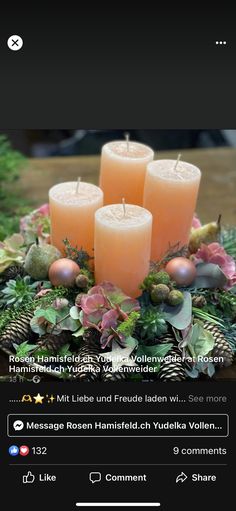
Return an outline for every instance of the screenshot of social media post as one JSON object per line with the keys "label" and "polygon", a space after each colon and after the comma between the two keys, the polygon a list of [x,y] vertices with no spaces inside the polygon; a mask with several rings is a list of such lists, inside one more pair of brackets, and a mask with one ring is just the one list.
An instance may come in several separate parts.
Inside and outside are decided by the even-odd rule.
{"label": "screenshot of social media post", "polygon": [[127,129],[0,129],[0,383],[3,407],[3,459],[8,479],[13,480],[16,491],[11,500],[16,506],[19,498],[29,510],[37,492],[40,505],[51,495],[57,509],[110,508],[159,508],[170,511],[176,503],[184,510],[190,507],[189,495],[196,495],[197,510],[211,494],[214,510],[224,506],[226,488],[233,469],[232,460],[233,399],[236,373],[236,129]]}

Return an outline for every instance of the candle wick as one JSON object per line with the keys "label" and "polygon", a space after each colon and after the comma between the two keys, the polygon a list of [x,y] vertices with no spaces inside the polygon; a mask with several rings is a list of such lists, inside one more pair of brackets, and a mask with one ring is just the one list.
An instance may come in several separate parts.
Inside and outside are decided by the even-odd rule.
{"label": "candle wick", "polygon": [[76,194],[80,193],[79,192],[79,188],[81,180],[81,177],[78,177],[76,187]]}
{"label": "candle wick", "polygon": [[123,208],[124,218],[126,215],[126,207],[125,198],[122,198],[122,204]]}
{"label": "candle wick", "polygon": [[125,137],[127,145],[127,152],[129,152],[129,147],[130,135],[127,131],[127,133],[125,133]]}
{"label": "candle wick", "polygon": [[179,162],[181,158],[181,154],[179,152],[177,159],[175,163],[174,170],[177,170],[177,167]]}

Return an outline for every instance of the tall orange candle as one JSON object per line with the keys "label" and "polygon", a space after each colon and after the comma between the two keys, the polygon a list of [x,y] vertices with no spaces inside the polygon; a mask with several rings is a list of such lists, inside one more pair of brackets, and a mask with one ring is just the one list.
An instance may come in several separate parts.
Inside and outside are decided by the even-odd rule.
{"label": "tall orange candle", "polygon": [[153,214],[153,222],[152,241],[151,258],[153,261],[160,260],[168,251],[172,247],[180,248],[188,243],[192,220],[196,205],[201,175],[200,170],[195,166],[186,162],[171,160],[158,160],[148,164],[144,192],[144,200],[143,205]]}
{"label": "tall orange candle", "polygon": [[95,218],[95,273],[96,283],[100,283],[103,281],[109,281],[115,284],[123,290],[128,296],[135,297],[140,296],[140,291],[139,287],[149,270],[151,242],[152,216],[150,212],[143,208],[135,205],[124,204],[117,204],[104,207],[96,211]]}
{"label": "tall orange candle", "polygon": [[154,154],[152,149],[145,145],[135,142],[127,140],[128,141],[116,141],[105,144],[102,149],[100,176],[100,186],[104,193],[104,204],[120,203],[124,196],[126,203],[143,206],[143,194],[145,177],[147,164],[153,160]]}
{"label": "tall orange candle", "polygon": [[95,185],[83,182],[67,182],[55,185],[49,191],[50,214],[51,220],[51,243],[63,252],[64,248],[63,239],[68,238],[72,247],[82,248],[88,252],[90,256],[94,256],[94,233],[95,211],[103,205],[103,193],[101,189]]}

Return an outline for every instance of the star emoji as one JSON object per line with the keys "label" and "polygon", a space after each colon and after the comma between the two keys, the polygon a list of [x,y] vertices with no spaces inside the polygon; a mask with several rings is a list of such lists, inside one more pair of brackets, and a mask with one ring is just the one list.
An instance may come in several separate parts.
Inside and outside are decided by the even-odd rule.
{"label": "star emoji", "polygon": [[108,352],[102,353],[100,355],[105,361],[110,362],[111,362],[113,370],[117,371],[123,366],[130,366],[137,367],[137,365],[133,359],[129,357],[133,351],[135,346],[133,346],[125,348],[121,348],[119,344],[115,341],[113,339],[112,346],[112,351]]}
{"label": "star emoji", "polygon": [[36,396],[33,396],[34,400],[35,400],[35,404],[43,404],[43,402],[44,396],[41,396],[39,392]]}

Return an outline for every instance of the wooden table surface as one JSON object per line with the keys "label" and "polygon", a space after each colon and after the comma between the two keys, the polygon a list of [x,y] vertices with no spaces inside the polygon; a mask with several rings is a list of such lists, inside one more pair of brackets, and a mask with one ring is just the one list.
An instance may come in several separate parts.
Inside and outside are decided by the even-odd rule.
{"label": "wooden table surface", "polygon": [[[217,219],[220,212],[223,217],[223,223],[232,225],[236,224],[236,149],[228,148],[218,148],[216,149],[203,149],[185,150],[181,151],[182,159],[198,166],[202,171],[202,178],[197,209],[199,215],[203,223]],[[48,191],[51,186],[60,182],[74,180],[79,176],[85,181],[97,184],[99,175],[100,156],[77,156],[75,157],[64,157],[40,159],[31,159],[28,166],[18,184],[17,189],[20,195],[31,200],[32,204],[38,206],[48,200]],[[158,158],[177,158],[178,151],[169,151],[167,152],[160,152],[155,156]]]}

